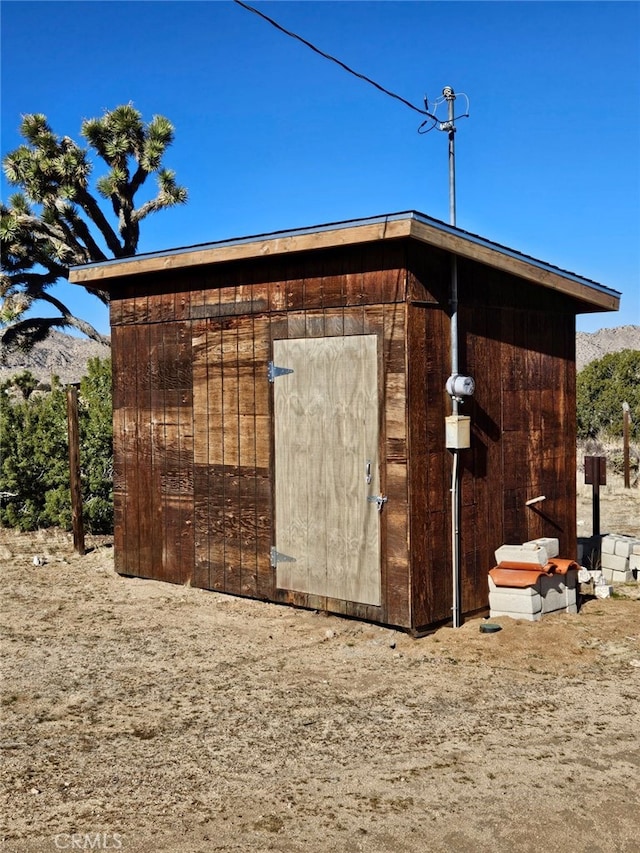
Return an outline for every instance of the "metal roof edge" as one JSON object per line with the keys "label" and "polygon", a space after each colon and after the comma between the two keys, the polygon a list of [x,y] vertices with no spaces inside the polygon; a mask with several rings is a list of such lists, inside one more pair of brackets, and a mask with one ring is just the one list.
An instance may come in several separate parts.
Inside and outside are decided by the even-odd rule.
{"label": "metal roof edge", "polygon": [[[106,260],[71,266],[69,270],[100,268],[148,259],[175,256],[201,251],[215,250],[215,249],[281,239],[359,227],[359,226],[380,224],[411,219],[417,216],[424,216],[414,211],[407,211],[355,219],[345,220],[293,229],[284,229],[240,237],[202,243],[170,249],[138,254],[123,258],[111,258]],[[438,223],[434,218],[431,222]]]}
{"label": "metal roof edge", "polygon": [[[455,238],[547,273],[566,279],[608,297],[612,304],[619,303],[620,292],[592,280],[520,252],[493,241],[414,210],[409,210],[364,218],[346,220],[295,229],[287,229],[259,234],[134,255],[127,258],[118,258],[70,267],[71,283],[83,283],[91,279],[85,274],[93,269],[105,271],[95,278],[112,277],[107,270],[115,265],[124,267],[132,263],[136,264],[139,272],[144,272],[145,261],[174,258],[236,247],[283,242],[285,246],[275,251],[296,251],[295,245],[286,248],[286,243],[308,235],[365,229],[368,236],[371,226],[382,225],[382,233],[370,239],[385,239],[387,224],[406,221],[410,224],[407,233],[391,227],[389,237],[409,236],[429,242],[419,235],[411,223],[418,223],[451,238]],[[264,248],[260,256],[273,254]],[[73,275],[75,271],[82,272],[75,280]],[[446,244],[443,248],[454,251],[452,246]]]}
{"label": "metal roof edge", "polygon": [[613,296],[621,296],[620,292],[578,274],[549,263],[540,260],[524,253],[460,228],[429,217],[415,211],[413,218],[418,222],[436,227],[441,231],[454,236],[461,236],[473,244],[487,248],[506,256],[563,277]]}

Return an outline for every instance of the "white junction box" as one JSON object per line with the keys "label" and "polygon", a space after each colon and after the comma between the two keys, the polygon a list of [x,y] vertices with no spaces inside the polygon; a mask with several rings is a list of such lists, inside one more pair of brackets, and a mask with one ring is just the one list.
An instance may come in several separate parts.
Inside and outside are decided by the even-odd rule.
{"label": "white junction box", "polygon": [[452,415],[445,418],[445,427],[446,447],[450,449],[467,449],[471,447],[470,438],[470,417],[462,415]]}

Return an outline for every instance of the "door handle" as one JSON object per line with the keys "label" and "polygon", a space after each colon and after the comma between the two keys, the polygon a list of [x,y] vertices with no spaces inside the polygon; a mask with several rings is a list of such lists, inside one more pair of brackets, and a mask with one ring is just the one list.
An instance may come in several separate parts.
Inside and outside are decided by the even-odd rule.
{"label": "door handle", "polygon": [[367,502],[376,503],[379,514],[382,510],[383,506],[388,500],[387,496],[383,495],[376,495],[367,497]]}

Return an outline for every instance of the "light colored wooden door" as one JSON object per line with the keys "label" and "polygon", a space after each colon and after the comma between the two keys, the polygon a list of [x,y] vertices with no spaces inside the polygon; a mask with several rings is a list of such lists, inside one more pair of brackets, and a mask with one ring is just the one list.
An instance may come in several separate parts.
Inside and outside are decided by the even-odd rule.
{"label": "light colored wooden door", "polygon": [[379,516],[377,504],[366,499],[379,494],[379,420],[377,336],[370,335],[274,341],[274,366],[291,371],[274,378],[275,444],[275,476],[277,587],[378,606],[381,602]]}

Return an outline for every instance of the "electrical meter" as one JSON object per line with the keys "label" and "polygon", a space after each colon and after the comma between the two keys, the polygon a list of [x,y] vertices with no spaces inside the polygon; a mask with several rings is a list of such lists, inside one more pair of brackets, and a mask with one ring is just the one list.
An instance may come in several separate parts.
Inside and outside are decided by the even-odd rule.
{"label": "electrical meter", "polygon": [[450,396],[454,397],[469,396],[473,396],[475,389],[475,383],[472,377],[456,374],[452,374],[447,381],[446,385],[446,389]]}

